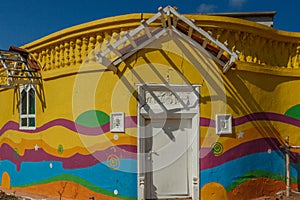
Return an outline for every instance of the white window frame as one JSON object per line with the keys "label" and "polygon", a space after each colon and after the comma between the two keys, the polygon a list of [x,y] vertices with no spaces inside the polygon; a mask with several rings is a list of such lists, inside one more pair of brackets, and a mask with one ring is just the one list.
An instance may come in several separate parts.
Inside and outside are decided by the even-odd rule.
{"label": "white window frame", "polygon": [[[22,130],[35,130],[36,128],[36,89],[34,85],[22,85],[24,86],[20,86],[20,105],[19,109],[20,115],[19,129]],[[34,114],[29,114],[30,106],[29,99],[29,92],[32,88],[34,92]],[[22,97],[22,93],[25,89],[26,93],[26,114],[22,113],[22,109],[24,105],[23,106]],[[30,126],[29,119],[34,119],[34,126]],[[26,119],[27,121],[26,126],[22,125],[22,119]]]}

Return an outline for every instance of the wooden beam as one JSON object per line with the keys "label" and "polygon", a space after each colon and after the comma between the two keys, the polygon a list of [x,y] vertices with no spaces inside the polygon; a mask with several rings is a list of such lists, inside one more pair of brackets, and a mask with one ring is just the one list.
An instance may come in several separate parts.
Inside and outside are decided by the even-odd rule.
{"label": "wooden beam", "polygon": [[144,28],[146,34],[149,39],[150,37],[151,39],[152,35],[148,27],[148,25],[145,20],[142,20],[142,25]]}
{"label": "wooden beam", "polygon": [[220,59],[224,51],[222,48],[218,53],[217,56],[218,59]]}
{"label": "wooden beam", "polygon": [[176,29],[177,25],[178,19],[176,16],[173,16],[173,25]]}
{"label": "wooden beam", "polygon": [[164,29],[165,27],[166,29],[166,22],[164,16],[164,11],[162,7],[159,7],[158,10],[161,15],[161,21]]}
{"label": "wooden beam", "polygon": [[202,47],[205,48],[206,48],[206,47],[208,43],[208,39],[206,37],[202,44]]}
{"label": "wooden beam", "polygon": [[116,66],[124,60],[131,56],[132,55],[137,51],[140,49],[141,49],[148,45],[155,40],[159,38],[164,34],[165,34],[167,30],[165,29],[161,29],[160,31],[155,34],[150,38],[149,38],[137,46],[138,47],[129,52],[125,54],[120,58],[114,61],[113,64],[115,66]]}
{"label": "wooden beam", "polygon": [[189,27],[188,33],[188,37],[192,38],[191,37],[193,32],[193,28],[191,27]]}
{"label": "wooden beam", "polygon": [[119,57],[123,55],[110,44],[107,44],[107,48]]}
{"label": "wooden beam", "polygon": [[168,26],[170,29],[172,25],[171,20],[170,12],[168,9],[167,14],[167,18]]}
{"label": "wooden beam", "polygon": [[11,83],[13,85],[19,85],[32,84],[36,84],[40,83],[36,80],[30,80],[19,79],[15,80],[12,80]]}
{"label": "wooden beam", "polygon": [[100,64],[101,64],[107,68],[111,70],[115,73],[117,72],[117,69],[115,65],[113,65],[113,63],[108,59],[100,53],[97,53],[96,56]]}
{"label": "wooden beam", "polygon": [[17,86],[9,85],[0,84],[0,88],[11,89],[11,88],[15,88]]}
{"label": "wooden beam", "polygon": [[126,33],[125,36],[129,41],[133,48],[136,48],[137,46],[137,45],[130,35],[128,34],[130,33]]}

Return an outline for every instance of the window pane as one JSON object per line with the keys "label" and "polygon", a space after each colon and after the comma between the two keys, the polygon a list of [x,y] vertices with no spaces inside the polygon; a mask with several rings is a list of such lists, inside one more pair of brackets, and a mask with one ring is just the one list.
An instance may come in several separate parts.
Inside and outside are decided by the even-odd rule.
{"label": "window pane", "polygon": [[26,128],[27,124],[27,118],[22,118],[21,121],[21,126],[24,127],[25,126]]}
{"label": "window pane", "polygon": [[34,88],[34,86],[30,85],[25,86],[20,88],[20,126],[21,130],[23,128],[25,129],[30,128],[35,128],[36,126],[36,115],[35,117],[36,111],[35,105],[36,103],[36,92]]}
{"label": "window pane", "polygon": [[21,114],[27,114],[27,94],[25,90],[24,89],[21,93]]}
{"label": "window pane", "polygon": [[29,118],[29,127],[35,127],[35,118]]}
{"label": "window pane", "polygon": [[35,91],[32,89],[30,89],[29,92],[29,114],[35,114]]}

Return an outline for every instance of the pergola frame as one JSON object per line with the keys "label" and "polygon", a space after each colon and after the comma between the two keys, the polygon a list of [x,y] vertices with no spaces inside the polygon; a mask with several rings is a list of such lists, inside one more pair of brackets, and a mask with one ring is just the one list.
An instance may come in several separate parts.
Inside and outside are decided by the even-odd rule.
{"label": "pergola frame", "polygon": [[39,84],[41,80],[41,76],[39,72],[40,69],[37,62],[30,55],[26,50],[20,48],[14,47],[10,47],[9,51],[4,50],[0,50],[0,88],[16,88],[22,85],[35,84],[33,85]]}
{"label": "pergola frame", "polygon": [[[108,44],[106,49],[104,51],[96,53],[96,57],[100,63],[115,72],[117,72],[117,66],[122,62],[139,50],[150,44],[155,40],[164,35],[164,33],[171,32],[186,40],[190,44],[211,58],[216,62],[222,66],[223,73],[226,73],[234,64],[238,57],[236,53],[232,51],[224,44],[213,37],[207,32],[201,28],[195,25],[193,21],[178,13],[176,9],[175,9],[170,6],[163,8],[160,7],[155,15],[146,21],[142,20],[140,26],[129,32],[126,32],[124,36],[112,44]],[[162,27],[155,27],[150,29],[151,24],[158,20],[162,22]],[[144,32],[143,36],[138,35],[142,31]],[[110,55],[114,55],[112,60]]]}

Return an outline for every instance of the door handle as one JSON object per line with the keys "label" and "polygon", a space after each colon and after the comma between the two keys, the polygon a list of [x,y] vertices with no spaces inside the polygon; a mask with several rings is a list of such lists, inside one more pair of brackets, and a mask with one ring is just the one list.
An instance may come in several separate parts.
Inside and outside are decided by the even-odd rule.
{"label": "door handle", "polygon": [[159,154],[155,151],[151,151],[153,150],[149,151],[147,154],[149,155],[147,156],[149,161],[150,159],[151,161],[153,153],[154,155],[159,156]]}
{"label": "door handle", "polygon": [[150,150],[149,155],[155,154],[153,155],[159,156],[159,154],[155,151],[151,151]]}
{"label": "door handle", "polygon": [[157,156],[160,156],[158,155],[160,154],[155,151],[150,151],[148,152],[149,156],[153,156],[151,155],[153,154]]}

